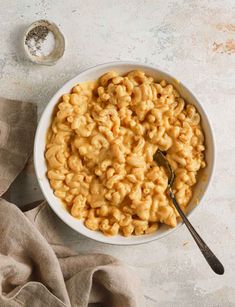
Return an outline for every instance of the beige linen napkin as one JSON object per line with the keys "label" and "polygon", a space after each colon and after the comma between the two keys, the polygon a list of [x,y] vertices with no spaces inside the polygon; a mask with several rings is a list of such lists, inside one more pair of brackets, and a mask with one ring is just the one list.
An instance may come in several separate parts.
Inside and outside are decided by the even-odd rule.
{"label": "beige linen napkin", "polygon": [[[84,307],[94,303],[100,303],[99,306],[116,307],[126,307],[143,306],[143,297],[139,281],[136,275],[116,259],[108,255],[97,254],[81,255],[76,254],[61,243],[57,226],[61,223],[45,202],[36,208],[24,214],[14,205],[0,197],[0,306],[23,306],[30,307],[53,306],[59,307],[70,306]],[[12,182],[22,169],[32,149],[36,122],[36,107],[32,104],[0,98],[0,196],[6,191]]]}

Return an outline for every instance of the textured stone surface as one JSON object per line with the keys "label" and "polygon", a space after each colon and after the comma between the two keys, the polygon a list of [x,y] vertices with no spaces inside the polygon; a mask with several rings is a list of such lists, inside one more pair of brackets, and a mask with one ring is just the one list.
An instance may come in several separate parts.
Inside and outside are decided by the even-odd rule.
{"label": "textured stone surface", "polygon": [[[10,98],[32,101],[38,105],[40,114],[55,91],[80,71],[99,63],[118,60],[133,60],[155,65],[167,71],[186,84],[199,98],[209,115],[215,135],[217,146],[217,162],[214,180],[205,200],[191,218],[192,222],[224,264],[226,272],[224,276],[216,276],[209,268],[184,226],[168,237],[145,245],[129,247],[110,246],[94,242],[76,234],[65,225],[61,230],[66,243],[81,252],[105,252],[125,261],[137,271],[143,283],[147,307],[235,306],[235,195],[234,191],[235,181],[235,142],[234,138],[235,124],[235,68],[235,6],[233,0],[219,1],[215,0],[187,1],[168,0],[162,1],[109,0],[63,1],[32,1],[14,0],[8,1],[0,0],[0,22],[1,26],[0,37],[0,95]],[[25,27],[34,21],[43,18],[52,20],[59,24],[67,40],[66,51],[62,60],[53,67],[36,66],[25,59],[21,49],[21,40]],[[32,163],[28,164],[27,170],[17,182],[12,190],[12,199],[26,202],[40,198],[40,192],[33,174]]]}

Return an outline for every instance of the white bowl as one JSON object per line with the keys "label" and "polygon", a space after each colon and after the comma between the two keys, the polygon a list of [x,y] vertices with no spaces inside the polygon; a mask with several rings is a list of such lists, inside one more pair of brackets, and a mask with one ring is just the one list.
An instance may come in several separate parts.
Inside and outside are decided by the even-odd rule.
{"label": "white bowl", "polygon": [[170,83],[172,83],[186,101],[192,103],[197,109],[201,116],[201,121],[205,135],[206,145],[206,157],[207,167],[199,172],[197,184],[195,186],[192,199],[188,207],[189,216],[198,205],[198,199],[201,203],[212,178],[215,161],[215,145],[211,127],[208,117],[203,107],[196,98],[183,84],[178,82],[174,77],[154,67],[133,62],[112,62],[93,67],[79,74],[68,82],[60,89],[56,93],[49,102],[42,115],[36,132],[34,148],[34,163],[37,177],[42,191],[48,203],[55,213],[69,226],[79,233],[92,239],[105,243],[120,245],[130,245],[139,244],[162,238],[166,235],[171,233],[177,229],[183,223],[179,222],[176,228],[170,228],[163,224],[156,233],[139,236],[124,237],[120,235],[113,237],[108,237],[97,231],[92,231],[85,227],[82,221],[78,220],[68,213],[57,197],[55,197],[46,176],[47,169],[44,155],[46,138],[46,134],[51,122],[53,109],[63,94],[70,92],[72,87],[77,83],[96,79],[108,71],[114,70],[122,74],[126,73],[132,70],[140,69],[153,76],[158,80],[164,79]]}

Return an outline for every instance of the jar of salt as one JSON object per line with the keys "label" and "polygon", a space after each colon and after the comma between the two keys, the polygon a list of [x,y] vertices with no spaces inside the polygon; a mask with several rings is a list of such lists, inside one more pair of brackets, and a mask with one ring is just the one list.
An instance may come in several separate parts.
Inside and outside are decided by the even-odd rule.
{"label": "jar of salt", "polygon": [[44,20],[40,20],[35,22],[31,24],[24,36],[24,48],[26,53],[30,60],[36,63],[46,65],[53,65],[63,56],[65,48],[65,42],[64,38],[62,34],[58,28],[54,23]]}

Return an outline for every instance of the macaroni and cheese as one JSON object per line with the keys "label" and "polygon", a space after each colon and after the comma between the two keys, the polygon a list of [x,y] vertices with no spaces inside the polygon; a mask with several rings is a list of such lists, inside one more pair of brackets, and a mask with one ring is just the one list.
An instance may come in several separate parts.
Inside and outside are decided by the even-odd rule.
{"label": "macaroni and cheese", "polygon": [[111,71],[100,77],[99,81],[77,84],[70,93],[64,94],[56,108],[51,126],[48,132],[45,155],[48,169],[47,175],[55,195],[64,202],[72,216],[84,220],[85,226],[92,230],[99,230],[106,235],[115,235],[119,233],[125,236],[148,234],[156,231],[162,222],[172,227],[176,227],[178,214],[167,193],[167,178],[164,168],[158,166],[153,160],[153,156],[158,148],[164,152],[175,173],[174,190],[175,196],[184,211],[192,196],[192,186],[196,183],[198,171],[206,166],[203,153],[205,149],[203,132],[200,123],[200,116],[193,105],[187,104],[172,85],[163,80],[159,83],[142,71],[132,71],[123,76]]}

